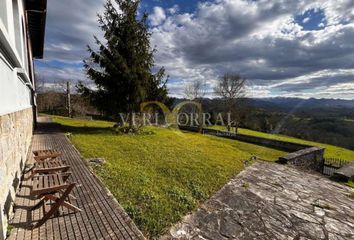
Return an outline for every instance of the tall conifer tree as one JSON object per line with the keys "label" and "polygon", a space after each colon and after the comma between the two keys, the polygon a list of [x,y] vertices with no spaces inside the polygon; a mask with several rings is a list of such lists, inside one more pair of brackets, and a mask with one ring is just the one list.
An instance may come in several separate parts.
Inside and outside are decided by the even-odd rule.
{"label": "tall conifer tree", "polygon": [[159,69],[155,74],[151,73],[154,66],[154,56],[155,50],[151,49],[150,44],[150,38],[151,34],[148,29],[146,12],[139,20],[137,12],[140,1],[124,0],[115,0],[116,4],[113,4],[111,0],[108,0],[105,6],[105,11],[103,15],[98,15],[100,27],[104,33],[105,43],[101,42],[96,36],[95,40],[98,46],[97,52],[88,46],[90,57],[84,61],[84,67],[88,76],[95,84],[96,88],[89,88],[80,83],[78,86],[79,91],[90,98],[99,110],[103,111],[107,115],[114,116],[122,111],[130,113],[139,109],[139,104],[144,101],[151,100],[165,101],[167,97],[167,90],[166,85],[167,81],[164,68]]}

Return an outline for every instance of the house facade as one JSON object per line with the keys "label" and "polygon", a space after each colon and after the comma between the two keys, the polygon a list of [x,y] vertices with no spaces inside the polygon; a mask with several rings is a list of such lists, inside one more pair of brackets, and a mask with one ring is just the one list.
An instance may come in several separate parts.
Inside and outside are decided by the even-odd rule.
{"label": "house facade", "polygon": [[33,58],[43,58],[43,52],[46,12],[46,0],[0,0],[0,185],[0,239],[5,239],[9,219],[11,218],[16,189],[18,188],[27,157],[32,138],[32,134],[36,119],[35,82],[33,64]]}

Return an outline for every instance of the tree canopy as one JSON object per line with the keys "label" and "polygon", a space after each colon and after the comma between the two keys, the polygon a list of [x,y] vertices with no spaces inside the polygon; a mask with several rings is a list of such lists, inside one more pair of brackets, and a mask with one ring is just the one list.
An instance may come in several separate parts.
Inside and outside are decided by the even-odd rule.
{"label": "tree canopy", "polygon": [[84,65],[85,71],[90,80],[94,82],[95,87],[90,87],[81,83],[78,84],[78,91],[89,97],[95,106],[106,114],[113,116],[121,112],[132,112],[138,110],[139,104],[144,101],[149,100],[156,100],[164,102],[167,97],[167,89],[166,85],[167,81],[164,68],[157,69],[154,65],[154,57],[155,49],[150,48],[150,34],[147,19],[148,15],[145,13],[139,18],[137,13],[140,1],[118,0],[114,0],[115,4],[110,0],[105,3],[105,10],[103,15],[98,15],[98,21],[104,34],[105,43],[95,37],[95,41],[98,47],[96,51],[88,45],[88,50],[90,54],[89,58],[84,60]]}

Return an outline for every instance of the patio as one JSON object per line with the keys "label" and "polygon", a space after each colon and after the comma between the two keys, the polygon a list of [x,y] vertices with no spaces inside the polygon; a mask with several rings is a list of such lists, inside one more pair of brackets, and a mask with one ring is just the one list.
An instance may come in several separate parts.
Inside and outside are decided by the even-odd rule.
{"label": "patio", "polygon": [[354,239],[354,200],[351,196],[353,189],[349,187],[332,181],[316,173],[310,172],[305,172],[289,166],[260,161],[247,168],[235,177],[196,211],[186,217],[179,223],[172,227],[168,233],[162,237],[163,240],[174,239],[217,239],[221,240],[232,239],[246,240],[253,239],[337,239],[335,240]]}
{"label": "patio", "polygon": [[[72,175],[69,180],[78,184],[72,191],[77,200],[71,200],[74,204],[84,211],[70,214],[66,209],[61,208],[60,214],[49,219],[45,224],[38,228],[31,230],[30,225],[34,222],[38,221],[43,215],[43,207],[30,212],[30,207],[36,204],[38,200],[29,197],[31,186],[31,180],[23,181],[16,197],[14,217],[11,222],[13,228],[9,239],[13,240],[44,239],[144,239],[142,234],[135,225],[123,209],[97,177],[92,173],[81,158],[79,153],[70,143],[63,133],[59,132],[58,127],[46,118],[40,118],[37,130],[33,137],[31,150],[50,149],[56,149],[64,153],[60,158],[70,163]],[[33,162],[32,153],[27,162],[28,163]]]}

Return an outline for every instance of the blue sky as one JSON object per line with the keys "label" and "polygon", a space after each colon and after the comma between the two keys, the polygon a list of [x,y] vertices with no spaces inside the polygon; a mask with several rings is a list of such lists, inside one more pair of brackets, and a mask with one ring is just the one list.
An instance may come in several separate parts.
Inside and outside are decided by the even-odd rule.
{"label": "blue sky", "polygon": [[[320,98],[324,97],[354,99],[354,0],[306,0],[302,1],[284,0],[263,1],[243,0],[188,1],[184,0],[141,0],[140,11],[148,11],[152,35],[151,45],[156,46],[157,52],[155,56],[157,67],[164,66],[171,80],[168,85],[170,96],[183,97],[185,86],[194,81],[201,80],[208,86],[208,97],[214,97],[212,90],[218,77],[227,72],[238,72],[248,79],[247,94],[251,97],[299,97],[306,98],[313,97]],[[82,69],[82,60],[87,57],[86,44],[94,46],[93,35],[100,37],[102,34],[98,27],[96,14],[102,12],[104,0],[48,0],[48,7],[45,52],[45,59],[36,61],[37,73],[49,86],[55,82],[70,81],[74,84],[80,80],[90,84]]]}
{"label": "blue sky", "polygon": [[[189,12],[191,13],[195,11],[197,7],[200,2],[206,2],[208,1],[186,0],[142,0],[140,10],[142,12],[146,12],[149,14],[153,14],[154,8],[158,6],[167,9],[172,8],[177,6],[176,11],[185,13]],[[59,57],[58,59],[50,60],[43,59],[46,61],[39,60],[35,61],[36,66],[40,69],[47,68],[60,69],[64,69],[68,67],[75,68],[79,70],[83,68],[83,62],[78,62],[70,63],[72,62],[61,61]],[[55,7],[51,8],[53,0],[48,0],[50,10],[54,10]],[[170,79],[171,84],[179,80]],[[51,27],[51,22],[47,23],[47,28]],[[47,40],[48,38],[51,36],[47,36]],[[96,12],[101,12],[100,10]]]}
{"label": "blue sky", "polygon": [[302,26],[304,30],[312,31],[313,30],[319,30],[324,29],[327,24],[326,19],[326,17],[324,11],[320,9],[309,9],[303,13],[296,16],[295,18],[295,22]]}
{"label": "blue sky", "polygon": [[[173,8],[174,6],[178,6],[177,12],[182,12],[184,13],[189,12],[194,12],[197,7],[199,2],[205,2],[207,1],[187,0],[142,0],[140,10],[141,12],[145,12],[145,11],[149,14],[153,14],[154,10],[154,7],[158,6],[161,7],[165,9]],[[50,67],[57,68],[63,68],[67,67],[82,68],[84,64],[80,63],[69,63],[60,61],[60,59],[56,59],[54,60],[50,60],[45,62],[43,61],[36,61],[36,65],[40,68]],[[50,5],[52,0],[48,0]],[[49,21],[48,25],[51,26],[51,24]]]}
{"label": "blue sky", "polygon": [[146,11],[150,13],[152,13],[155,6],[159,6],[165,9],[167,9],[172,7],[176,5],[178,5],[180,12],[194,12],[199,2],[207,2],[207,1],[187,0],[142,0],[141,3],[141,9]]}

